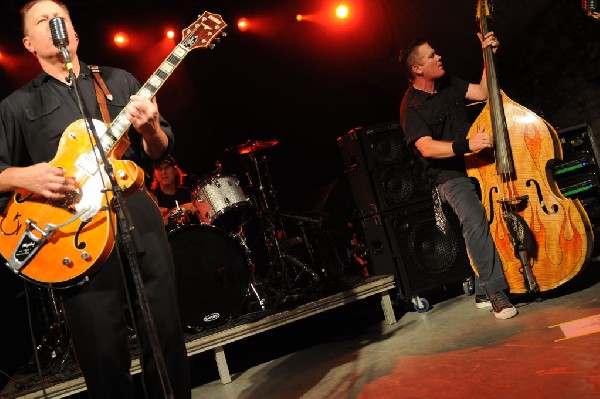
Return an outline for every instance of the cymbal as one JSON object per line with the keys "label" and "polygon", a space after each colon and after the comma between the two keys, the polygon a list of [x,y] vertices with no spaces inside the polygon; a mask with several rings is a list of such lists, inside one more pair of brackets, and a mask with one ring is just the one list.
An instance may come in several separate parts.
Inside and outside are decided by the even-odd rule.
{"label": "cymbal", "polygon": [[260,150],[272,147],[278,144],[279,140],[277,139],[273,139],[271,140],[261,140],[263,141],[255,140],[249,140],[245,143],[231,147],[224,151],[234,151],[240,154],[248,154]]}

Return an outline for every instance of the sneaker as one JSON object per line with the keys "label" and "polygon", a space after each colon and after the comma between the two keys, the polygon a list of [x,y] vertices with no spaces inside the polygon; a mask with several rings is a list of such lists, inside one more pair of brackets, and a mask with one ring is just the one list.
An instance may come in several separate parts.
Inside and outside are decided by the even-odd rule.
{"label": "sneaker", "polygon": [[493,310],[495,317],[499,319],[506,319],[511,318],[517,315],[517,310],[510,302],[504,291],[500,291],[490,296],[490,300]]}
{"label": "sneaker", "polygon": [[491,307],[492,305],[489,299],[484,295],[476,295],[475,298],[475,306],[479,309],[488,308],[486,307]]}

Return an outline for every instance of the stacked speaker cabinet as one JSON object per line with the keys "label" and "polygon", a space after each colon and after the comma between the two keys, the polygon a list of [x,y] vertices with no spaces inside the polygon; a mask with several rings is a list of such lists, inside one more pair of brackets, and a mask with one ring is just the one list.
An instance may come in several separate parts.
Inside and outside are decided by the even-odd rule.
{"label": "stacked speaker cabinet", "polygon": [[466,279],[473,274],[464,245],[458,222],[450,209],[447,213],[452,227],[445,235],[436,226],[430,187],[420,163],[406,143],[399,122],[393,121],[368,127],[361,127],[353,129],[338,139],[346,176],[349,183],[364,234],[371,264],[371,271],[375,274],[391,274],[395,276],[400,296],[404,298],[416,297],[436,288]]}
{"label": "stacked speaker cabinet", "polygon": [[353,129],[337,140],[342,154],[345,170],[353,192],[359,212],[365,216],[386,212],[412,204],[430,200],[431,192],[421,167],[407,147],[398,122],[391,122],[370,127]]}

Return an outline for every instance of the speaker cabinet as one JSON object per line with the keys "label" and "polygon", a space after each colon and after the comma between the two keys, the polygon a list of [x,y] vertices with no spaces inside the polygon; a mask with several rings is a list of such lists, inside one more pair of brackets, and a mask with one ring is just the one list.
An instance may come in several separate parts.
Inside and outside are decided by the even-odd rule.
{"label": "speaker cabinet", "polygon": [[338,139],[338,143],[342,156],[344,166],[358,210],[362,215],[367,216],[396,210],[420,202],[431,200],[431,191],[421,165],[407,146],[399,122],[395,121],[368,127],[357,127]]}
{"label": "speaker cabinet", "polygon": [[465,247],[458,220],[450,209],[446,210],[451,227],[446,235],[437,228],[431,202],[422,204],[382,216],[372,216],[363,221],[364,234],[371,261],[374,274],[391,274],[396,277],[401,297],[408,298],[419,295],[445,285],[463,280],[473,275]]}
{"label": "speaker cabinet", "polygon": [[459,223],[451,209],[446,212],[451,223],[450,233],[444,234],[437,229],[433,208],[431,189],[418,159],[407,146],[399,122],[394,121],[367,127],[354,128],[338,140],[346,174],[357,209],[359,222],[362,228],[370,270],[375,274],[390,274],[395,276],[400,295],[405,298],[413,297],[450,283],[462,280],[473,275],[465,248]]}

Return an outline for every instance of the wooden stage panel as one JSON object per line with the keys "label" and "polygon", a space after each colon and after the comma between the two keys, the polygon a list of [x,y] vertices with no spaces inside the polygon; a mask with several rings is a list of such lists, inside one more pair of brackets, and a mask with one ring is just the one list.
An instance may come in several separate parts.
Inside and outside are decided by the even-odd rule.
{"label": "wooden stage panel", "polygon": [[[230,343],[327,311],[377,294],[381,294],[381,304],[385,319],[388,324],[396,323],[395,315],[389,294],[389,290],[395,287],[394,277],[390,275],[383,275],[370,277],[350,289],[283,311],[269,315],[256,321],[230,326],[226,325],[221,328],[185,337],[188,357],[212,349],[214,352],[220,378],[223,384],[231,382],[224,346]],[[69,375],[47,377],[45,381],[46,397],[40,383],[38,386],[24,389],[18,386],[20,378],[13,378],[0,394],[0,398],[15,398],[24,399],[63,398],[87,390],[82,376],[76,365],[72,365]],[[132,362],[131,373],[136,374],[141,372],[139,359],[135,358]],[[23,378],[30,379],[37,377],[29,375]]]}

